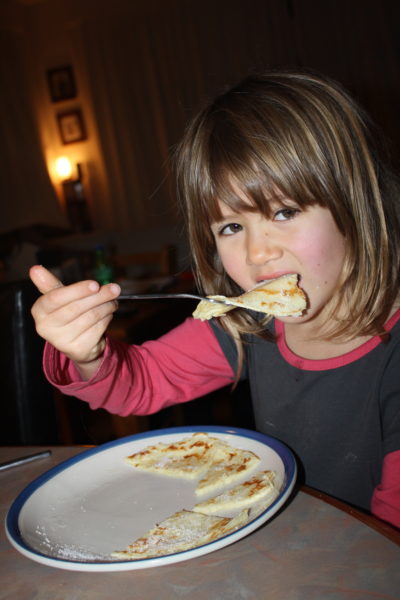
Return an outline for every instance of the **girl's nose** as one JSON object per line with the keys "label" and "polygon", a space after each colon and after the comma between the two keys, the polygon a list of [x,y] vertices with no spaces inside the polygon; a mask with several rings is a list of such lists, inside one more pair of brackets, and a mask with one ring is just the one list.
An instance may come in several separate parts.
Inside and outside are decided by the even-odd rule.
{"label": "girl's nose", "polygon": [[269,236],[264,234],[253,237],[249,237],[247,241],[247,264],[252,265],[263,265],[269,261],[280,257],[281,253],[279,246],[270,239]]}

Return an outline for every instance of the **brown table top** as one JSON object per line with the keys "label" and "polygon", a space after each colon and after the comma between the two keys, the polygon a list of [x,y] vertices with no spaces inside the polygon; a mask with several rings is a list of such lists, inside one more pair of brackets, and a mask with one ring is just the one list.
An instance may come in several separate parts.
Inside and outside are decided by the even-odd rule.
{"label": "brown table top", "polygon": [[[180,598],[194,600],[241,599],[298,600],[364,600],[371,598],[398,600],[400,596],[400,535],[397,531],[351,509],[343,510],[337,507],[334,502],[322,495],[300,490],[279,514],[250,535],[227,547],[188,561],[149,569],[108,573],[67,571],[42,565],[25,557],[11,546],[2,527],[0,542],[0,599],[37,600],[98,600],[114,598],[121,600],[170,600]],[[1,510],[3,521],[9,507],[17,495],[34,479],[60,462],[81,452],[84,447],[53,447],[51,457],[0,472]],[[46,448],[0,448],[0,462]]]}

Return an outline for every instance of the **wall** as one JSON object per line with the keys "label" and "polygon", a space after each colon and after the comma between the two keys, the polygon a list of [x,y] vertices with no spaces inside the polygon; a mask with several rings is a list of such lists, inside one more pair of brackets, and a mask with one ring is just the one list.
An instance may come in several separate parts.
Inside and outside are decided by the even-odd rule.
{"label": "wall", "polygon": [[[16,71],[28,92],[18,110],[32,115],[30,123],[38,141],[27,144],[21,133],[21,143],[34,155],[41,154],[45,164],[33,166],[30,178],[37,181],[35,201],[40,210],[29,209],[29,221],[46,219],[54,225],[63,222],[53,190],[49,188],[45,165],[50,173],[56,192],[60,191],[53,170],[54,159],[62,153],[83,164],[84,182],[95,229],[131,232],[173,226],[179,221],[175,205],[173,181],[169,169],[170,157],[188,119],[203,100],[226,83],[240,78],[253,68],[286,67],[313,67],[338,79],[358,97],[392,140],[392,154],[398,160],[400,144],[400,123],[398,118],[399,68],[399,4],[389,1],[297,0],[173,0],[5,0],[0,8],[2,20],[2,39],[11,38],[23,58],[24,69]],[[55,104],[50,101],[46,78],[47,69],[66,64],[73,65],[79,94],[75,99]],[[56,117],[58,112],[75,107],[82,109],[88,133],[86,141],[65,145],[61,143]],[[14,197],[2,227],[13,228],[26,212],[24,201],[7,188],[4,175],[1,194]],[[3,110],[0,120],[8,119]]]}

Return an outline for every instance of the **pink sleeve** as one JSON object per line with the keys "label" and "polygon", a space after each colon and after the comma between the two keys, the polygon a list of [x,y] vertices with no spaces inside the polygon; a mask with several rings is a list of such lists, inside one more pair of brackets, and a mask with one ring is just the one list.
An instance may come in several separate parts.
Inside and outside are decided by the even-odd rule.
{"label": "pink sleeve", "polygon": [[399,528],[400,528],[400,449],[386,455],[384,459],[381,482],[374,491],[371,503],[371,510],[373,514]]}
{"label": "pink sleeve", "polygon": [[234,374],[209,324],[189,318],[179,326],[157,340],[147,342],[140,346],[124,344],[108,338],[103,360],[98,370],[89,381],[82,381],[72,362],[48,343],[44,353],[44,371],[49,381],[63,393],[77,397],[89,403],[92,409],[103,408],[112,413],[124,416],[131,414],[144,415],[154,413],[165,407],[190,400],[232,383]]}

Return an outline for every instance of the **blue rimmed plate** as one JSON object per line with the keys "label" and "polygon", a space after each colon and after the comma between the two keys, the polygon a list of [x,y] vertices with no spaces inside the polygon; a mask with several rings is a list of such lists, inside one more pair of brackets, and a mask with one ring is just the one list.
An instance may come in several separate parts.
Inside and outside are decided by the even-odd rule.
{"label": "blue rimmed plate", "polygon": [[[117,571],[139,569],[174,563],[203,555],[228,545],[246,536],[268,520],[284,505],[294,486],[297,472],[294,456],[285,445],[271,437],[244,429],[213,426],[195,426],[157,430],[127,437],[87,450],[49,470],[26,487],[11,505],[6,520],[6,533],[12,545],[26,557],[48,566],[77,571]],[[111,559],[110,552],[123,549],[157,523],[179,510],[192,508],[197,501],[194,491],[196,483],[137,471],[124,461],[125,457],[151,444],[176,442],[200,430],[222,439],[236,447],[255,452],[262,460],[257,470],[270,469],[276,472],[280,487],[279,495],[271,505],[253,518],[242,528],[210,543],[182,552],[160,557],[126,561]]]}

